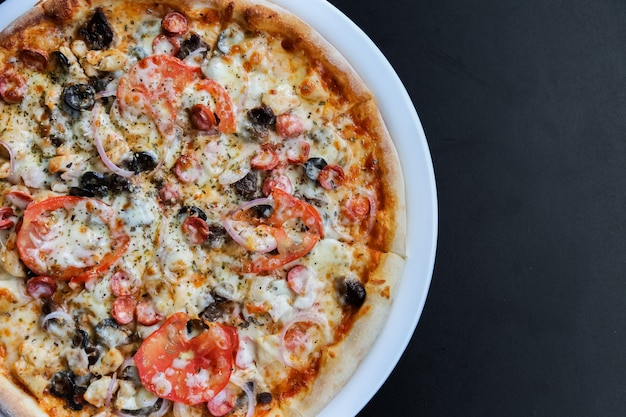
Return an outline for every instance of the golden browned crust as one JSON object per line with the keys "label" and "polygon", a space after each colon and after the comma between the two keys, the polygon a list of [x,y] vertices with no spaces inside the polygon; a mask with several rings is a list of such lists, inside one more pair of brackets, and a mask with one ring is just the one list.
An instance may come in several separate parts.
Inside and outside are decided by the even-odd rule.
{"label": "golden browned crust", "polygon": [[309,391],[284,403],[285,409],[285,416],[302,417],[312,417],[318,414],[337,394],[354,373],[372,346],[386,322],[392,304],[396,286],[402,273],[405,263],[403,258],[393,254],[380,254],[380,261],[375,270],[371,273],[368,281],[365,285],[367,297],[357,316],[357,320],[345,339],[325,351],[321,360],[320,372]]}
{"label": "golden browned crust", "polygon": [[48,414],[41,410],[36,401],[31,396],[9,379],[3,375],[0,374],[0,390],[2,401],[0,404],[0,410],[8,417],[48,417]]}
{"label": "golden browned crust", "polygon": [[344,57],[325,39],[311,27],[284,9],[271,3],[263,1],[253,3],[245,1],[227,3],[233,7],[233,17],[244,22],[246,27],[255,30],[261,30],[273,33],[279,33],[291,41],[294,50],[301,50],[322,64],[325,71],[325,80],[331,89],[344,96],[351,103],[359,103],[370,99],[372,95],[369,89]]}
{"label": "golden browned crust", "polygon": [[375,160],[369,162],[370,168],[376,170],[377,176],[381,182],[378,198],[379,204],[377,216],[377,222],[373,232],[374,239],[371,244],[371,248],[384,252],[391,252],[401,256],[406,256],[406,209],[404,180],[398,155],[396,149],[374,100],[373,99],[366,102],[358,104],[352,108],[351,113],[356,123],[368,132],[372,139],[371,143],[375,150]]}
{"label": "golden browned crust", "polygon": [[54,19],[63,20],[69,20],[73,18],[76,13],[80,10],[84,8],[79,0],[48,0],[40,3],[41,6],[46,15]]}

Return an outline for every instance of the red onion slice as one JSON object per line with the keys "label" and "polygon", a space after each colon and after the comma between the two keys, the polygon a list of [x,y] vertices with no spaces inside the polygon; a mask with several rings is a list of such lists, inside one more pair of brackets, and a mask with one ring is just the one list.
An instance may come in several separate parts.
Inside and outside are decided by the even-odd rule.
{"label": "red onion slice", "polygon": [[[191,52],[184,60],[184,61],[188,66],[193,67],[199,67],[202,65],[203,55],[208,50],[205,48],[201,47]],[[197,59],[200,58],[202,59]]]}
{"label": "red onion slice", "polygon": [[64,311],[60,310],[56,310],[43,317],[42,322],[42,327],[47,322],[54,319],[58,319],[63,320],[69,324],[73,326],[74,322],[72,316],[67,313]]}
{"label": "red onion slice", "polygon": [[228,170],[219,175],[218,180],[221,185],[230,185],[242,179],[250,172],[249,169],[244,168],[238,171]]}
{"label": "red onion slice", "polygon": [[[274,200],[270,198],[258,198],[245,203],[239,206],[226,217],[222,222],[223,227],[235,242],[246,249],[253,252],[266,253],[273,251],[277,246],[276,239],[264,246],[256,247],[251,246],[250,242],[243,233],[239,232],[235,227],[237,223],[231,218],[239,213],[246,211],[254,207],[266,205],[274,207]],[[252,228],[252,224],[248,226]]]}
{"label": "red onion slice", "polygon": [[159,409],[153,413],[150,414],[150,417],[161,417],[165,415],[168,412],[171,405],[171,401],[164,398]]}
{"label": "red onion slice", "polygon": [[15,174],[15,156],[13,150],[9,144],[2,140],[0,140],[0,145],[5,148],[9,156],[10,171],[9,174],[8,178],[10,182],[16,182]]}
{"label": "red onion slice", "polygon": [[107,407],[110,406],[113,394],[114,389],[117,382],[117,374],[114,372],[112,376],[112,379],[110,384],[109,385],[107,392],[105,404]]}
{"label": "red onion slice", "polygon": [[249,210],[249,209],[257,206],[268,205],[274,207],[274,201],[272,198],[266,197],[264,198],[260,198],[252,200],[241,205],[235,209],[232,213],[233,215],[239,212],[245,211]]}
{"label": "red onion slice", "polygon": [[133,171],[126,170],[114,164],[107,155],[104,149],[100,136],[99,131],[100,123],[96,123],[100,117],[100,113],[101,105],[97,101],[92,110],[93,120],[92,119],[94,142],[95,146],[102,161],[107,168],[113,172],[125,178],[129,178],[136,174]]}
{"label": "red onion slice", "polygon": [[296,364],[291,359],[288,354],[285,344],[285,338],[287,333],[291,327],[298,323],[312,323],[316,324],[322,328],[326,337],[329,338],[329,324],[325,317],[318,313],[312,312],[302,312],[295,315],[289,322],[285,324],[280,336],[279,347],[279,353],[282,363],[291,368],[296,368]]}
{"label": "red onion slice", "polygon": [[[276,249],[279,244],[272,234],[269,226],[261,225],[253,227],[245,222],[236,222],[230,219],[225,219],[222,223],[224,228],[234,241],[247,250],[252,252],[263,253],[268,253]],[[244,223],[244,228],[237,230],[237,223]],[[259,236],[262,234],[266,236]]]}
{"label": "red onion slice", "polygon": [[373,192],[368,192],[367,195],[370,205],[370,209],[368,223],[367,235],[369,235],[373,229],[375,224],[377,212],[377,205],[376,200],[374,197]]}
{"label": "red onion slice", "polygon": [[108,90],[103,90],[99,92],[94,95],[94,98],[96,101],[101,99],[110,97],[115,96],[117,92],[117,87],[116,89]]}
{"label": "red onion slice", "polygon": [[135,364],[134,357],[129,357],[124,360],[118,369],[121,371],[128,367],[132,366],[136,366]]}

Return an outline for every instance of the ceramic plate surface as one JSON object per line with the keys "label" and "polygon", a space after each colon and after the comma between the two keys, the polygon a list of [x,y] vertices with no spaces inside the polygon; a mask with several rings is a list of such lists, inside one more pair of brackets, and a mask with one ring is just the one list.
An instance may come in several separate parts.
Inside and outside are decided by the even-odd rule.
{"label": "ceramic plate surface", "polygon": [[[366,405],[387,378],[397,363],[409,342],[419,319],[427,296],[434,264],[438,225],[436,190],[433,168],[425,135],[417,114],[408,94],[399,78],[383,54],[357,26],[333,6],[324,0],[273,0],[279,5],[290,11],[312,26],[344,55],[373,92],[381,112],[399,153],[405,180],[408,217],[407,226],[407,262],[387,324],[354,376],[321,413],[318,417],[354,416]],[[0,29],[4,27],[35,4],[35,0],[6,0],[0,7]]]}

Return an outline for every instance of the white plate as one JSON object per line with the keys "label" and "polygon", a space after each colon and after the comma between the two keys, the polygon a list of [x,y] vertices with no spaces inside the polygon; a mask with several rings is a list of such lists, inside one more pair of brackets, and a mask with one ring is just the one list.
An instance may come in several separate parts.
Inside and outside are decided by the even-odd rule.
{"label": "white plate", "polygon": [[[437,201],[434,174],[428,146],[421,124],[407,92],[396,73],[381,52],[357,26],[333,6],[324,0],[273,0],[278,4],[301,18],[312,26],[336,47],[350,62],[373,92],[388,128],[399,152],[405,181],[411,185],[406,187],[408,216],[408,257],[405,270],[386,326],[354,376],[318,417],[354,416],[365,406],[384,382],[396,365],[412,336],[422,311],[429,287],[434,264],[437,236]],[[36,0],[8,0],[0,6],[0,29],[4,27],[34,4]]]}

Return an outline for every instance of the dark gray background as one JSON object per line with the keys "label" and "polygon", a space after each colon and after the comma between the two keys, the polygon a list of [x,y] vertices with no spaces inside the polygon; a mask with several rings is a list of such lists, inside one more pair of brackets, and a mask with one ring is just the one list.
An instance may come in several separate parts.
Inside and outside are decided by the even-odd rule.
{"label": "dark gray background", "polygon": [[521,1],[499,0],[396,0],[390,1],[330,0],[372,38],[393,65],[406,86],[421,119],[431,149],[438,189],[440,223],[437,259],[429,297],[414,337],[394,373],[358,417],[401,416],[524,416],[626,416],[626,246],[624,213],[626,202],[626,2],[619,0]]}

